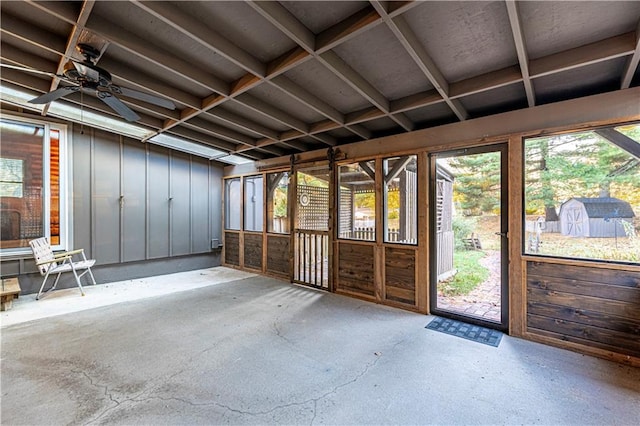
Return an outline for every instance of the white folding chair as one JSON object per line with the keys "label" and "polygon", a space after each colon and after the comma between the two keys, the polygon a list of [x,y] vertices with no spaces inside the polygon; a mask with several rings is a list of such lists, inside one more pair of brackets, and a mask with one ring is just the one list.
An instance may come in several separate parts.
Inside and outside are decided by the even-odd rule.
{"label": "white folding chair", "polygon": [[[72,272],[83,297],[84,293],[80,279],[83,276],[88,273],[93,284],[97,284],[90,268],[95,264],[96,260],[92,259],[86,259],[83,249],[80,249],[62,253],[54,254],[50,245],[46,238],[43,237],[29,241],[36,264],[41,274],[44,278],[36,299],[37,301],[42,294],[48,278],[51,274],[57,274],[54,284],[45,293],[55,289],[61,274],[65,272]],[[82,260],[73,261],[73,256],[80,256]],[[80,274],[77,273],[82,270],[85,270]]]}

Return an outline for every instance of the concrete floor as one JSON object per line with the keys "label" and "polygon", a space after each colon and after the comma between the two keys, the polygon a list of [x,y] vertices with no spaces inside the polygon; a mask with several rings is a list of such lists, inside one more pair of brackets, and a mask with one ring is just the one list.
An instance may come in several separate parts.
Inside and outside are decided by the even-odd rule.
{"label": "concrete floor", "polygon": [[[640,418],[640,369],[626,366],[506,336],[496,348],[424,329],[432,318],[257,276],[251,276],[197,288],[8,325],[4,320],[1,338],[1,425],[28,424],[498,424],[596,424],[637,425]],[[68,298],[84,299],[98,295],[89,291],[84,298],[75,293]],[[166,280],[180,283],[186,276],[177,274]],[[37,307],[40,302],[23,301],[19,303]]]}

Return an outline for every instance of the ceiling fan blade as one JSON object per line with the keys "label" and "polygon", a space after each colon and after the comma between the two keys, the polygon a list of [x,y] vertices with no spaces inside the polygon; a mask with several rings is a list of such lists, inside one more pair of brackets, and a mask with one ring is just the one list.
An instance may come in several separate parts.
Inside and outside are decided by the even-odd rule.
{"label": "ceiling fan blade", "polygon": [[84,76],[88,81],[94,82],[98,82],[100,78],[100,75],[98,71],[78,62],[72,61],[73,65],[80,75]]}
{"label": "ceiling fan blade", "polygon": [[104,90],[97,90],[97,97],[106,104],[128,121],[134,122],[141,118],[132,110],[116,97],[108,91]]}
{"label": "ceiling fan blade", "polygon": [[111,85],[111,90],[115,93],[119,94],[135,99],[139,100],[162,107],[172,110],[176,108],[175,104],[170,100],[131,89],[114,85]]}
{"label": "ceiling fan blade", "polygon": [[66,95],[80,90],[80,87],[76,86],[65,86],[44,94],[28,101],[29,103],[38,104],[46,104],[50,102],[54,101]]}

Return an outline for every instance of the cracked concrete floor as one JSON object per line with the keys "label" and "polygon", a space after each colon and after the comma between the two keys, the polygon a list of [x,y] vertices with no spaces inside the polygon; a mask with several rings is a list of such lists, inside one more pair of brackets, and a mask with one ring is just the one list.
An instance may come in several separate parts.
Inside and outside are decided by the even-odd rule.
{"label": "cracked concrete floor", "polygon": [[493,424],[636,424],[640,414],[640,369],[634,368],[506,336],[496,348],[425,329],[430,317],[301,287],[264,277],[254,277],[147,299],[127,302],[4,327],[1,338],[1,424],[28,424]]}

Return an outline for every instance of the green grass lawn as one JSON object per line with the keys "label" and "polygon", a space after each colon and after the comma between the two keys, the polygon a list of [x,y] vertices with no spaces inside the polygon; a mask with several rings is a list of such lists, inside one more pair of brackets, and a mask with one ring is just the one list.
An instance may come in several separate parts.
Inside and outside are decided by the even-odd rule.
{"label": "green grass lawn", "polygon": [[454,267],[458,272],[451,278],[438,284],[438,288],[441,293],[446,296],[451,296],[466,295],[489,277],[489,270],[479,264],[479,260],[485,256],[484,251],[463,250],[454,252]]}

